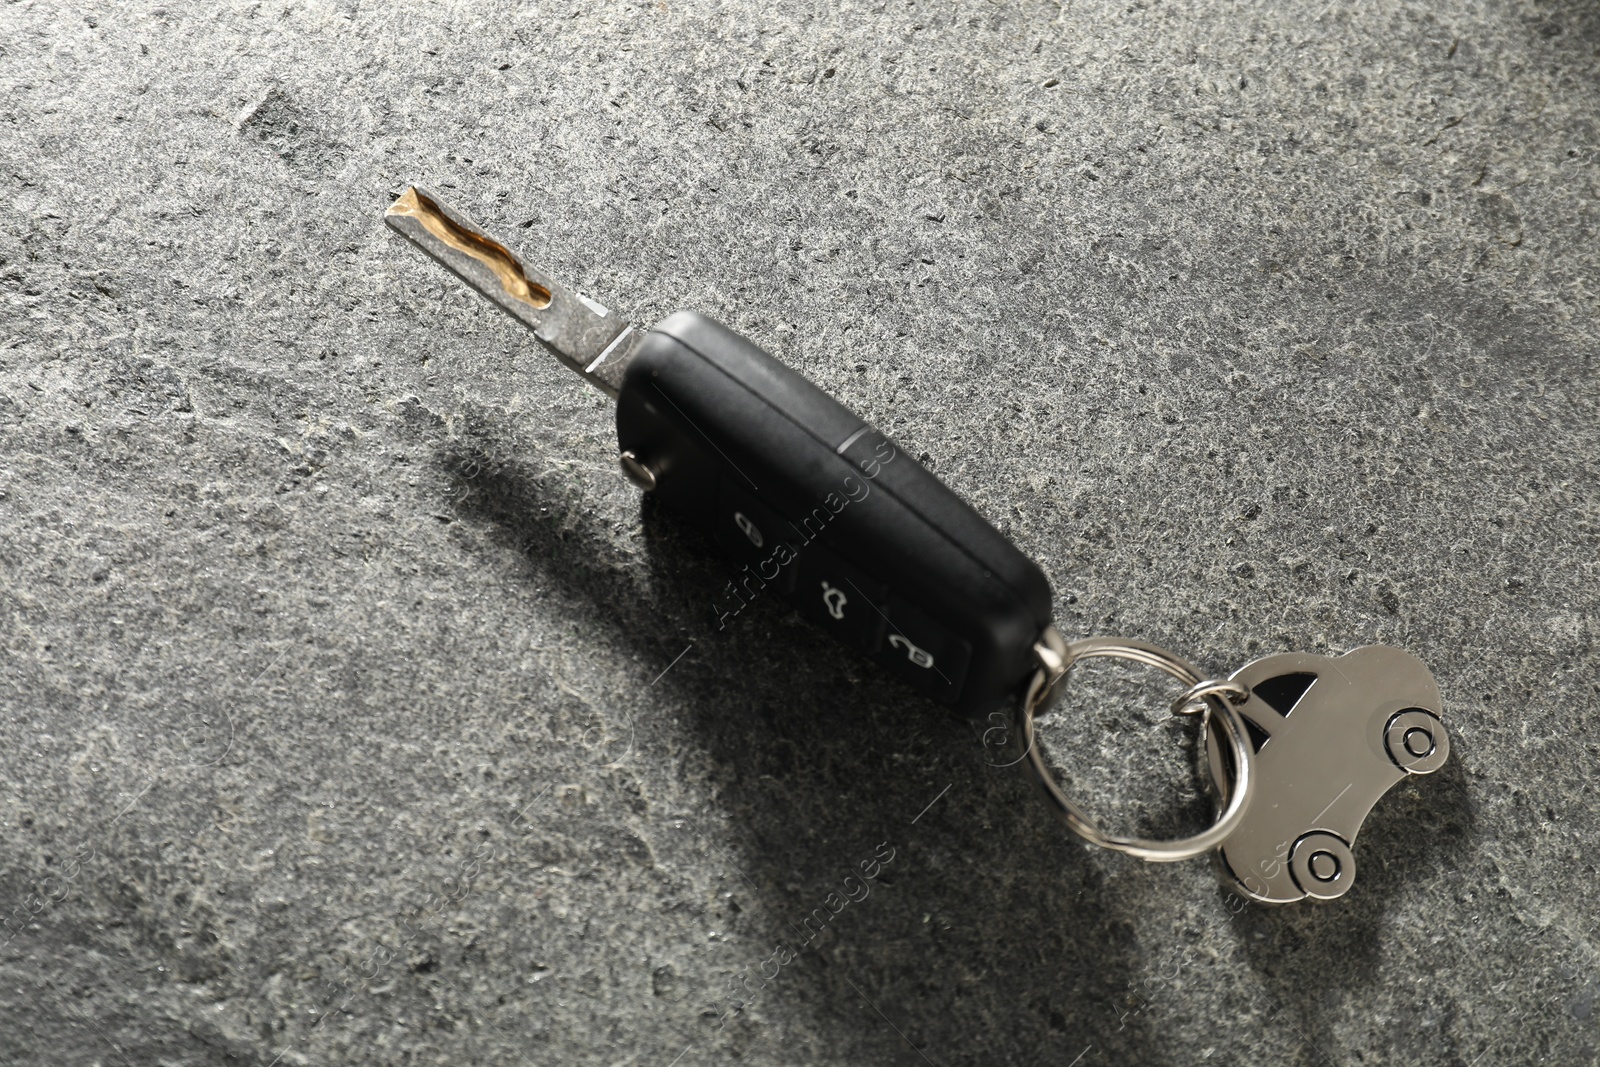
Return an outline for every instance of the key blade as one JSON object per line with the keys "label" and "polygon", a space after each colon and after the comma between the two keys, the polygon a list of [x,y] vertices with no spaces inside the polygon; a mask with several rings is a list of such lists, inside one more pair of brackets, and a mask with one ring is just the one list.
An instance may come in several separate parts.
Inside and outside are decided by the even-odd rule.
{"label": "key blade", "polygon": [[629,323],[524,262],[503,243],[488,234],[462,212],[419,187],[411,186],[385,211],[386,224],[489,301],[532,331],[537,339],[563,363],[615,399],[623,373],[642,334]]}

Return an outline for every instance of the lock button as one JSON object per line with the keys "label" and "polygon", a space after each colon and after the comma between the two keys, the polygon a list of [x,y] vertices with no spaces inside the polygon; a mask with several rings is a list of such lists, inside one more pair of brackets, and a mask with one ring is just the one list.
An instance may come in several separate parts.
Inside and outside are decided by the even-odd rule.
{"label": "lock button", "polygon": [[814,543],[799,549],[796,583],[792,598],[801,614],[833,633],[836,637],[868,654],[876,652],[881,645],[887,619],[883,608],[887,589],[865,572]]}
{"label": "lock button", "polygon": [[[789,558],[799,541],[793,526],[751,494],[724,479],[721,486],[713,531],[718,545],[738,562],[746,564],[766,582],[777,582],[781,591],[787,592],[793,579],[794,566],[783,567],[782,561]],[[790,552],[779,552],[782,544],[789,545]]]}
{"label": "lock button", "polygon": [[954,703],[960,696],[971,657],[971,645],[892,593],[888,601],[886,639],[876,658],[886,669],[909,682],[925,695],[945,703]]}

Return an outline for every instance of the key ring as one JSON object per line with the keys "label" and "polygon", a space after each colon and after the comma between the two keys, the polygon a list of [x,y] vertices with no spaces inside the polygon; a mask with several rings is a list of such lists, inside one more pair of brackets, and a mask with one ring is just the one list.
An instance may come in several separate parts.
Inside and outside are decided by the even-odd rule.
{"label": "key ring", "polygon": [[[1146,642],[1112,638],[1090,638],[1067,644],[1055,627],[1049,627],[1035,648],[1040,664],[1017,710],[1017,723],[1031,774],[1068,827],[1091,843],[1153,862],[1173,862],[1191,858],[1220,847],[1242,822],[1255,787],[1254,753],[1244,721],[1226,696],[1248,695],[1249,690],[1236,682],[1207,681],[1190,663]],[[1226,800],[1222,811],[1209,829],[1183,839],[1163,841],[1113,835],[1104,831],[1061,789],[1046,764],[1041,746],[1035,743],[1034,719],[1048,712],[1064,693],[1073,666],[1080,660],[1099,657],[1123,659],[1154,667],[1178,679],[1188,688],[1172,705],[1176,714],[1193,714],[1196,705],[1201,705],[1202,744],[1206,727],[1214,719],[1226,738],[1231,759],[1231,781],[1214,783]]]}

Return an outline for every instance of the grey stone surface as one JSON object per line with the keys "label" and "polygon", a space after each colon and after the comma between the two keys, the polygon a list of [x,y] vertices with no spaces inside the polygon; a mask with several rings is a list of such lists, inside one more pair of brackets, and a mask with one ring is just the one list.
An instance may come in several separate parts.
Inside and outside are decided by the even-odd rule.
{"label": "grey stone surface", "polygon": [[[0,1062],[24,1064],[788,1064],[1595,1063],[1597,1055],[1597,598],[1599,591],[1600,14],[1592,3],[909,3],[389,4],[22,3],[0,7],[0,904]],[[718,637],[710,604],[725,567],[615,474],[609,404],[381,226],[381,209],[407,180],[426,181],[520,241],[532,258],[646,322],[684,306],[727,320],[892,433],[1044,565],[1064,631],[1145,637],[1222,672],[1258,654],[1395,642],[1429,662],[1443,687],[1456,752],[1446,770],[1386,797],[1359,842],[1356,890],[1332,906],[1242,907],[1203,861],[1153,868],[1076,844],[1013,771],[990,767],[976,728],[943,717],[772,604],[757,603]],[[1165,834],[1200,822],[1185,725],[1162,720],[1160,685],[1130,672],[1103,672],[1048,735],[1073,783],[1119,826]],[[893,861],[773,978],[775,946],[881,847]]]}

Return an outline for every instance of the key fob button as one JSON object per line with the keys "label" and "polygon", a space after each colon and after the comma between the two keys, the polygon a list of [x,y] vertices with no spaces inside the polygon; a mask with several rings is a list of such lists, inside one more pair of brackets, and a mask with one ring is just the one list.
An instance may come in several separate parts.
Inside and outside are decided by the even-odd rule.
{"label": "key fob button", "polygon": [[954,703],[959,699],[971,657],[971,645],[892,593],[888,601],[886,638],[877,658],[886,669],[907,681],[924,694],[946,703]]}
{"label": "key fob button", "polygon": [[784,566],[785,561],[792,560],[797,537],[791,525],[753,495],[724,480],[721,487],[713,532],[717,544],[737,561],[747,565],[767,582],[778,581],[784,591],[790,589],[794,568]]}
{"label": "key fob button", "polygon": [[870,654],[877,651],[881,644],[886,621],[883,607],[887,590],[865,572],[815,543],[800,549],[795,590],[792,597],[801,614],[820,625],[848,644]]}

